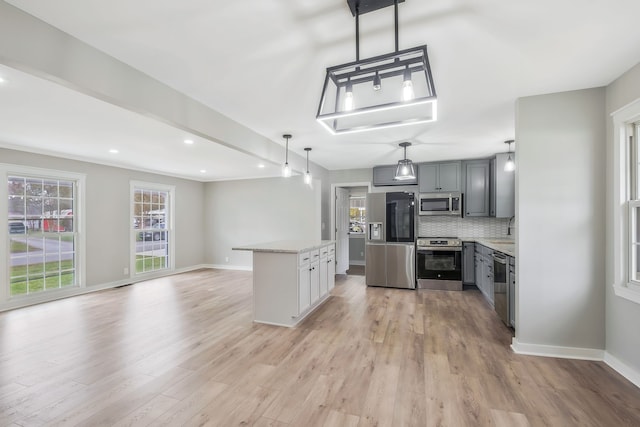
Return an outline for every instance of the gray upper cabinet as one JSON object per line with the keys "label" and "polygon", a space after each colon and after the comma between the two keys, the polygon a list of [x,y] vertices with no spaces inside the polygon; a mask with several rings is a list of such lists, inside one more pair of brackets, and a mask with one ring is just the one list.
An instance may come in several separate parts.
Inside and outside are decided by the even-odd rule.
{"label": "gray upper cabinet", "polygon": [[464,163],[465,173],[465,188],[463,202],[464,212],[467,217],[490,216],[490,182],[491,160],[477,160]]}
{"label": "gray upper cabinet", "polygon": [[444,163],[434,163],[420,164],[418,168],[419,187],[419,191],[424,193],[431,192],[456,192],[461,191],[461,162],[446,162]]}
{"label": "gray upper cabinet", "polygon": [[[509,218],[515,215],[515,175],[514,171],[505,171],[504,167],[508,157],[508,153],[499,153],[494,160],[492,171],[492,185],[491,208],[491,215],[500,218]],[[511,153],[512,159],[515,159],[515,153]]]}
{"label": "gray upper cabinet", "polygon": [[373,169],[373,186],[387,186],[410,185],[417,185],[417,179],[411,180],[396,180],[394,179],[396,171],[397,165],[386,165],[382,166],[375,166]]}

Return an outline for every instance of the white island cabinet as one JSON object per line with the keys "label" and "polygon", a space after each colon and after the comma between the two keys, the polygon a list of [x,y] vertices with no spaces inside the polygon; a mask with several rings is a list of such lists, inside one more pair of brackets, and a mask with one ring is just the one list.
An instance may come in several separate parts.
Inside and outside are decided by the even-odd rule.
{"label": "white island cabinet", "polygon": [[328,297],[335,284],[335,243],[331,241],[279,241],[233,248],[233,250],[253,251],[253,310],[255,322],[282,326],[293,327],[324,302]]}

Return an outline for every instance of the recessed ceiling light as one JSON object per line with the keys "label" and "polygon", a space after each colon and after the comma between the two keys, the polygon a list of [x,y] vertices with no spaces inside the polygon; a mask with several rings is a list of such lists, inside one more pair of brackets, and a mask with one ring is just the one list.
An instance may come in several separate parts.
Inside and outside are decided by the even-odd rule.
{"label": "recessed ceiling light", "polygon": [[204,169],[201,169],[200,172],[201,173],[205,173],[208,172]]}
{"label": "recessed ceiling light", "polygon": [[5,78],[4,80],[0,75],[0,83],[4,83],[5,82]]}
{"label": "recessed ceiling light", "polygon": [[190,145],[194,144],[194,141],[190,139],[185,139],[184,142],[185,144]]}
{"label": "recessed ceiling light", "polygon": [[265,168],[265,165],[261,163],[259,165],[258,163],[258,168]]}
{"label": "recessed ceiling light", "polygon": [[114,154],[118,154],[119,152],[119,150],[115,149],[111,149],[110,148],[109,153]]}

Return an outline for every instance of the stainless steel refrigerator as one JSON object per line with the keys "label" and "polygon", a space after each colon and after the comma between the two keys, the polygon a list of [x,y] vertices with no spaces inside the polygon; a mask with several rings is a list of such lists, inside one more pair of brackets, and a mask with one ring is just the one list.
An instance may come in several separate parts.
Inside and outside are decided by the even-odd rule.
{"label": "stainless steel refrigerator", "polygon": [[390,192],[388,193],[368,193],[366,200],[366,216],[365,273],[367,286],[374,286],[415,289],[416,285],[415,274],[415,230],[416,224],[415,209],[415,194],[408,192]]}

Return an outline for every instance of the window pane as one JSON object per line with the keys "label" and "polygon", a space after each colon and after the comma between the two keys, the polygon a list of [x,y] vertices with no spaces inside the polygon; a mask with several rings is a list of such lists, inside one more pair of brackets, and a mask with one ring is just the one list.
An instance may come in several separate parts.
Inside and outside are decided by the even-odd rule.
{"label": "window pane", "polygon": [[13,176],[8,178],[8,186],[10,195],[9,212],[11,219],[20,217],[20,221],[10,221],[9,230],[10,252],[10,295],[15,296],[41,292],[47,290],[58,289],[62,286],[77,286],[75,274],[75,235],[64,231],[74,232],[75,181]]}
{"label": "window pane", "polygon": [[169,192],[140,188],[135,188],[133,192],[132,205],[133,215],[132,219],[133,229],[132,237],[135,243],[135,273],[144,273],[169,268],[168,250],[170,230],[168,228],[168,212]]}
{"label": "window pane", "polygon": [[349,230],[351,234],[359,234],[364,233],[365,224],[366,216],[365,201],[365,197],[351,197],[350,200],[350,230]]}

